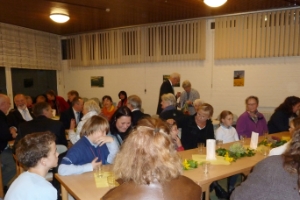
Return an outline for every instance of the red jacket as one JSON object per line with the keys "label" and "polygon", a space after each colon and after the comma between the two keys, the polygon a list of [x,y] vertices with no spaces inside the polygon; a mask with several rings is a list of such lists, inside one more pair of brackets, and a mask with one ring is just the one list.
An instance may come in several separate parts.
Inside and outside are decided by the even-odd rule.
{"label": "red jacket", "polygon": [[54,101],[48,100],[48,102],[54,110],[55,108],[56,110],[56,115],[60,115],[60,113],[68,109],[69,108],[69,104],[65,101],[63,97],[59,96],[55,96],[55,100]]}

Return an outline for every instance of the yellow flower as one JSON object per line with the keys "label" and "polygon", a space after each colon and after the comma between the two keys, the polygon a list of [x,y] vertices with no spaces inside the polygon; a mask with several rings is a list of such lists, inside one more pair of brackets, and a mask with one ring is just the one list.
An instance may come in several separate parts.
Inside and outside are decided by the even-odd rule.
{"label": "yellow flower", "polygon": [[187,160],[186,158],[183,163],[183,167],[185,171],[186,170],[190,169],[190,165]]}

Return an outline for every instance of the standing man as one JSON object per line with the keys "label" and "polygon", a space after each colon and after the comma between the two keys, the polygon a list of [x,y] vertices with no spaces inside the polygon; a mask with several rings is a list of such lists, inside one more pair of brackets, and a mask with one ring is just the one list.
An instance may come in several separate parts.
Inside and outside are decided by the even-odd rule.
{"label": "standing man", "polygon": [[150,117],[150,115],[146,114],[141,111],[142,102],[139,96],[135,95],[130,95],[127,99],[127,107],[131,110],[132,114],[132,125],[135,126],[137,125],[137,122],[141,119],[146,117]]}
{"label": "standing man", "polygon": [[10,180],[13,178],[16,173],[16,169],[14,159],[13,161],[12,151],[8,146],[8,141],[12,140],[13,138],[11,134],[10,133],[6,115],[8,112],[11,104],[10,101],[9,97],[3,94],[0,94],[0,144],[1,160],[2,174],[2,178],[3,186],[7,186]]}
{"label": "standing man", "polygon": [[[163,94],[167,94],[170,93],[174,94],[174,91],[173,86],[179,83],[180,81],[180,74],[176,73],[172,73],[170,76],[170,78],[166,81],[163,82],[160,88],[159,97],[158,103],[157,110],[156,114],[160,114],[162,110],[161,105],[161,97]],[[180,92],[179,91],[176,95],[176,99],[177,98],[180,96]]]}
{"label": "standing man", "polygon": [[190,81],[186,80],[182,83],[182,88],[185,90],[181,93],[180,100],[180,107],[183,108],[186,106],[189,115],[194,115],[196,113],[195,109],[193,105],[194,100],[199,99],[200,97],[199,92],[191,87],[191,85]]}
{"label": "standing man", "polygon": [[25,95],[21,94],[17,94],[14,98],[14,102],[16,107],[17,108],[11,111],[10,111],[7,117],[9,126],[10,128],[10,133],[14,136],[17,134],[19,125],[24,122],[33,120],[33,116],[27,107],[27,101]]}
{"label": "standing man", "polygon": [[59,122],[60,121],[63,123],[64,127],[64,129],[70,129],[70,123],[72,119],[75,120],[76,126],[77,126],[81,119],[83,115],[82,113],[83,107],[84,102],[83,101],[81,97],[75,97],[72,102],[72,107],[71,107],[67,110],[61,113]]}

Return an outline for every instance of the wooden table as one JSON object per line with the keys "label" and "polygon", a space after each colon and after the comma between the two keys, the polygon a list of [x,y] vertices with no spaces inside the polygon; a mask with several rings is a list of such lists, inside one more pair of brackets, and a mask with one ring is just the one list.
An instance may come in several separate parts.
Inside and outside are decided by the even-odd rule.
{"label": "wooden table", "polygon": [[[209,185],[214,181],[218,180],[237,174],[242,173],[248,175],[252,169],[257,163],[265,158],[267,158],[260,153],[256,153],[256,155],[252,157],[247,157],[239,159],[235,162],[229,165],[211,165],[208,175],[204,175],[203,171],[200,165],[197,169],[186,171],[182,174],[188,177],[193,180],[201,186],[206,195],[205,199],[209,200]],[[62,200],[68,200],[68,193],[72,195],[74,198],[84,200],[86,199],[91,200],[99,200],[110,188],[96,188],[95,179],[94,181],[93,172],[89,172],[79,175],[65,176],[61,176],[57,174],[55,176],[61,184],[62,192]],[[182,159],[191,159],[193,154],[198,154],[198,149],[187,150],[179,153]],[[289,132],[283,132],[281,133],[273,134],[269,136],[290,136]],[[250,140],[249,138],[245,140],[245,145],[249,145]],[[228,148],[232,143],[222,145],[224,148]],[[261,136],[260,140],[264,139]]]}

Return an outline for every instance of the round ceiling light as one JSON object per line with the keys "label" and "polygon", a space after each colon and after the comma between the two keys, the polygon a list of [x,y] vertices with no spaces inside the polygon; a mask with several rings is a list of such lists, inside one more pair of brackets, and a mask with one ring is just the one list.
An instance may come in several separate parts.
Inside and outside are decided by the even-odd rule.
{"label": "round ceiling light", "polygon": [[228,1],[226,0],[204,0],[204,3],[207,5],[211,7],[218,7],[222,5]]}
{"label": "round ceiling light", "polygon": [[63,23],[67,22],[70,18],[68,15],[56,13],[54,13],[50,15],[50,18],[54,21],[58,23]]}

